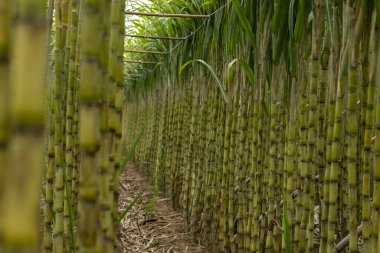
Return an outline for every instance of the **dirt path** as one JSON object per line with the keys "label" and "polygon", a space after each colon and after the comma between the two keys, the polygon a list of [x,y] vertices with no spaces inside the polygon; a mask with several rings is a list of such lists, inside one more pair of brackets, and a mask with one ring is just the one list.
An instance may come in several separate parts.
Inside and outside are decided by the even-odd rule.
{"label": "dirt path", "polygon": [[132,252],[141,253],[145,252],[164,253],[206,253],[205,248],[194,243],[191,236],[188,232],[187,226],[181,214],[172,209],[170,200],[158,195],[156,205],[153,205],[154,188],[142,174],[133,166],[129,166],[121,179],[120,190],[120,202],[119,204],[121,213],[143,190],[145,190],[140,200],[127,215],[121,223],[121,231],[119,237],[120,248],[125,252]]}

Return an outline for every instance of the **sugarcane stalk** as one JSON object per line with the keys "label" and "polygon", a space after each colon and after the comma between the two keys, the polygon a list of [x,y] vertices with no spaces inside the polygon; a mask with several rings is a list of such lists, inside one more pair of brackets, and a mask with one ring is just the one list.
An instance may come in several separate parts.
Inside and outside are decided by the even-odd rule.
{"label": "sugarcane stalk", "polygon": [[99,66],[100,55],[98,50],[101,40],[101,30],[92,24],[101,22],[100,0],[85,0],[82,5],[83,19],[81,26],[81,36],[80,55],[81,59],[79,73],[80,71],[80,111],[79,132],[81,156],[81,163],[79,173],[79,195],[78,212],[79,216],[78,225],[78,244],[79,252],[97,252],[100,246],[99,236],[99,214],[98,183],[99,181],[97,172],[99,169],[99,152],[101,135],[100,130],[100,106],[99,102],[101,98],[101,70]]}
{"label": "sugarcane stalk", "polygon": [[[11,125],[9,124],[10,116],[10,101],[9,97],[10,91],[10,72],[9,74],[10,65],[11,24],[11,4],[4,0],[0,2],[0,19],[0,111],[0,163],[5,165],[0,170],[0,178],[3,179],[0,185],[0,216],[3,217],[2,210],[6,203],[3,199],[4,191],[5,191],[4,184],[6,181],[6,174],[7,172],[5,168],[8,168],[7,162],[8,152],[8,146],[11,133]],[[2,236],[3,230],[3,219],[1,218],[0,221],[0,236]]]}
{"label": "sugarcane stalk", "polygon": [[[378,234],[380,230],[379,224],[380,214],[380,196],[379,192],[380,186],[380,138],[376,138],[380,135],[380,96],[378,92],[374,98],[374,116],[375,118],[374,133],[376,137],[374,141],[373,147],[374,157],[373,168],[374,172],[373,193],[374,193],[372,203],[373,207],[372,212],[372,235],[373,239],[372,248],[372,252],[376,252],[380,249],[379,242]],[[379,21],[377,16],[376,19],[374,35],[374,46],[375,52],[374,54],[376,57],[374,61],[372,72],[372,80],[374,88],[378,88],[380,84],[380,79],[379,72],[380,62],[379,54],[380,56],[379,39]]]}
{"label": "sugarcane stalk", "polygon": [[[12,6],[14,15],[10,16],[10,5],[4,2],[0,3],[2,25],[0,44],[0,66],[2,79],[0,87],[2,95],[9,96],[9,100],[5,100],[6,106],[3,111],[9,110],[10,114],[5,114],[5,119],[9,119],[13,125],[1,124],[2,141],[7,140],[7,161],[4,168],[5,173],[4,190],[1,194],[1,204],[6,203],[1,209],[1,231],[2,241],[0,245],[0,252],[39,252],[40,235],[39,218],[40,189],[42,174],[44,142],[45,107],[45,100],[46,46],[46,1],[23,1],[19,0]],[[8,47],[12,41],[12,45],[11,53]],[[12,29],[11,41],[9,36],[10,29]],[[8,66],[11,71],[12,75],[9,75]]]}

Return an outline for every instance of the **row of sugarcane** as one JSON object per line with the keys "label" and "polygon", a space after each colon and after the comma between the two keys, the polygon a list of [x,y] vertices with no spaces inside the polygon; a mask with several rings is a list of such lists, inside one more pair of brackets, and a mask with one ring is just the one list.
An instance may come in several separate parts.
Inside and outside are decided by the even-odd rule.
{"label": "row of sugarcane", "polygon": [[[326,252],[379,252],[380,178],[380,55],[379,27],[380,3],[376,1],[357,0],[341,1],[336,0],[292,1],[233,1],[227,8],[218,12],[196,36],[191,47],[179,52],[178,61],[171,59],[168,71],[159,67],[157,73],[138,81],[136,86],[142,87],[129,90],[125,122],[126,146],[136,146],[135,161],[145,172],[153,177],[156,185],[173,200],[173,206],[183,211],[195,237],[208,246],[210,252]],[[205,66],[195,60],[191,71],[183,78],[180,70],[181,54],[191,55],[196,59],[203,59],[211,66],[223,85],[219,86]],[[179,68],[171,72],[173,64]],[[350,240],[343,240],[348,234]]]}
{"label": "row of sugarcane", "polygon": [[[115,252],[117,248],[118,193],[121,155],[122,114],[124,95],[123,58],[124,50],[124,17],[125,1],[115,0],[57,0],[53,1],[19,0],[12,2],[1,0],[0,5],[0,79],[1,111],[0,132],[1,146],[0,231],[0,252]],[[53,64],[46,63],[51,42],[53,46]],[[51,24],[54,12],[53,30],[49,31]]]}

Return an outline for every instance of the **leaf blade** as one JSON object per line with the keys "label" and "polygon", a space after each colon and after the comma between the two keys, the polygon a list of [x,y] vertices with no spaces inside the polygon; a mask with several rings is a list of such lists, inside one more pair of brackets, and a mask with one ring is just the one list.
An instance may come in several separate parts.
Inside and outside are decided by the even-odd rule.
{"label": "leaf blade", "polygon": [[134,199],[127,207],[122,213],[116,221],[115,223],[118,224],[123,220],[128,213],[137,203],[141,198],[143,194],[146,191],[142,191],[139,195],[134,198]]}

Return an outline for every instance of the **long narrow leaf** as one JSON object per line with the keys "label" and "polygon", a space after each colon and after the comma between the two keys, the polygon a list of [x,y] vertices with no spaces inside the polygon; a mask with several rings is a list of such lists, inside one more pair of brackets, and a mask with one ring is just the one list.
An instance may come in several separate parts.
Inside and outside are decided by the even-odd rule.
{"label": "long narrow leaf", "polygon": [[250,84],[251,84],[253,87],[255,83],[254,78],[254,73],[252,69],[249,65],[249,64],[244,61],[245,60],[239,59],[235,59],[228,64],[228,69],[227,74],[229,78],[232,74],[231,75],[233,65],[238,62],[243,68]]}
{"label": "long narrow leaf", "polygon": [[182,66],[179,71],[179,75],[181,75],[182,71],[190,64],[194,62],[194,60],[191,60],[189,61],[182,65]]}
{"label": "long narrow leaf", "polygon": [[119,217],[116,222],[116,224],[119,224],[124,218],[128,213],[135,205],[141,198],[143,193],[145,192],[143,190],[139,195],[135,197],[133,201],[132,201],[122,213]]}
{"label": "long narrow leaf", "polygon": [[125,173],[124,172],[128,163],[131,159],[135,151],[137,146],[140,141],[142,136],[145,131],[146,126],[144,126],[141,130],[139,134],[130,148],[122,161],[120,165],[119,174]]}
{"label": "long narrow leaf", "polygon": [[227,95],[225,91],[224,87],[222,83],[219,79],[211,66],[204,61],[200,59],[194,59],[196,60],[191,60],[185,63],[181,68],[179,72],[179,74],[180,76],[182,72],[190,63],[194,62],[198,62],[202,64],[207,67],[207,68],[211,73],[213,77],[220,89],[224,98],[225,102],[228,103],[228,100]]}
{"label": "long narrow leaf", "polygon": [[[376,13],[379,17],[380,15],[380,0],[375,0],[374,3],[375,3]],[[376,23],[379,24],[380,24],[380,18],[376,18]]]}
{"label": "long narrow leaf", "polygon": [[295,4],[295,0],[291,0],[289,7],[288,22],[288,28],[290,33],[290,37],[293,38],[294,30],[294,12]]}
{"label": "long narrow leaf", "polygon": [[330,37],[330,41],[333,41],[333,37],[334,37],[333,33],[332,24],[333,21],[332,20],[331,13],[332,11],[332,7],[330,5],[328,0],[325,0],[326,6],[328,25]]}
{"label": "long narrow leaf", "polygon": [[252,27],[251,28],[250,22],[244,14],[244,9],[241,5],[238,0],[232,0],[233,5],[236,12],[238,16],[240,22],[244,30],[248,35],[252,46],[256,45],[255,44],[255,39]]}
{"label": "long narrow leaf", "polygon": [[236,70],[237,69],[233,68],[233,65],[237,62],[238,62],[239,59],[235,59],[228,64],[227,73],[227,78],[228,82],[231,82],[235,76],[236,72]]}
{"label": "long narrow leaf", "polygon": [[283,206],[284,214],[284,223],[283,230],[284,228],[285,245],[286,253],[291,253],[292,251],[292,244],[291,233],[290,231],[291,229],[289,225],[288,217],[288,213],[287,204],[285,200],[284,202],[284,208]]}
{"label": "long narrow leaf", "polygon": [[251,85],[254,86],[255,82],[254,81],[254,73],[252,69],[244,60],[240,60],[239,62],[242,66],[244,70]]}

